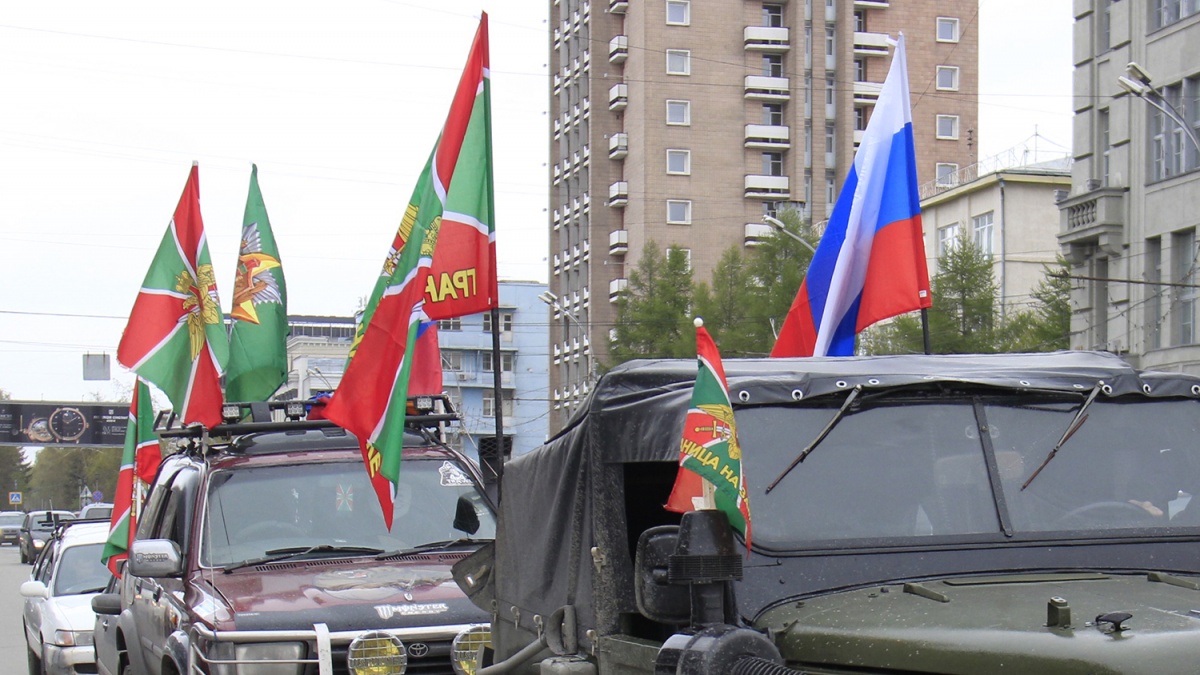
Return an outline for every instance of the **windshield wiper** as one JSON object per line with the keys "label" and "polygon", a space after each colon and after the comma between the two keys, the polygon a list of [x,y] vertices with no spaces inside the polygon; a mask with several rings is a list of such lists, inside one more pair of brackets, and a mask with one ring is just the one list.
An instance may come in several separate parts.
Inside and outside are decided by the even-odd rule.
{"label": "windshield wiper", "polygon": [[381,553],[382,549],[369,547],[349,546],[337,546],[325,544],[306,547],[292,547],[268,550],[264,556],[237,563],[224,567],[223,571],[227,573],[246,567],[275,562],[280,562],[312,554],[336,554],[373,555]]}
{"label": "windshield wiper", "polygon": [[1060,439],[1044,460],[1022,485],[1021,490],[1025,490],[1055,456],[1058,451],[1073,434],[1087,421],[1088,417],[1085,413],[1089,407],[1097,397],[1103,387],[1103,383],[1097,383],[1093,388]]}
{"label": "windshield wiper", "polygon": [[782,473],[769,484],[765,492],[769,493],[800,463],[817,447],[845,415],[853,403],[862,392],[862,385],[855,385],[840,408],[814,440],[784,469]]}
{"label": "windshield wiper", "polygon": [[380,553],[375,556],[377,560],[382,559],[413,554],[447,549],[457,545],[472,544],[481,544],[484,540],[479,539],[459,538],[459,539],[430,542],[409,548]]}

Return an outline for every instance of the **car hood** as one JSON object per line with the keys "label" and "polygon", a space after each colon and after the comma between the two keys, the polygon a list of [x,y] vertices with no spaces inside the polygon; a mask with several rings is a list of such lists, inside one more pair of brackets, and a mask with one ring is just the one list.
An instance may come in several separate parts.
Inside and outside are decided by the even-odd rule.
{"label": "car hood", "polygon": [[[1156,575],[1044,574],[964,578],[878,586],[817,597],[776,607],[764,613],[755,624],[777,630],[777,643],[788,662],[805,668],[846,667],[888,671],[954,673],[1006,672],[1071,674],[1076,673],[1193,673],[1200,658],[1200,586],[1195,579]],[[1064,600],[1071,611],[1068,627],[1048,627],[1050,599]],[[1130,612],[1122,631],[1111,631],[1111,624],[1096,625],[1097,616],[1113,612]]]}
{"label": "car hood", "polygon": [[47,600],[43,611],[42,630],[44,635],[52,635],[54,630],[92,631],[95,623],[95,615],[91,608],[91,600],[95,593],[57,596]]}
{"label": "car hood", "polygon": [[489,616],[467,600],[452,578],[450,566],[465,556],[465,552],[405,557],[399,561],[364,559],[324,559],[268,564],[236,570],[227,574],[216,570],[197,573],[196,586],[211,590],[206,613],[216,629],[259,630],[311,629],[313,623],[325,623],[332,631],[478,623],[488,622]]}

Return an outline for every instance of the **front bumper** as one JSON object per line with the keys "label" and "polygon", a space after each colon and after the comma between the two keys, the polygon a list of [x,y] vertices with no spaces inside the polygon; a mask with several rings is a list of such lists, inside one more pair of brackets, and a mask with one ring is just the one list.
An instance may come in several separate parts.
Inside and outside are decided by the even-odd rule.
{"label": "front bumper", "polygon": [[[43,664],[46,675],[75,675],[81,672],[94,673],[95,653],[92,645],[66,647],[55,645],[43,645]],[[84,668],[77,668],[77,666],[87,666]]]}

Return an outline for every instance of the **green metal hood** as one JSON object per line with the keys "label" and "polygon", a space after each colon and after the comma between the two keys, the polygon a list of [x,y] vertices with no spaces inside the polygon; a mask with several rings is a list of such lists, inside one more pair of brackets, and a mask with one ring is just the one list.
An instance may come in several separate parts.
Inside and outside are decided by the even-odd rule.
{"label": "green metal hood", "polygon": [[[1056,675],[1124,673],[1195,673],[1200,667],[1200,588],[1195,579],[1156,575],[1120,575],[1069,573],[959,578],[908,584],[892,584],[842,592],[777,606],[761,615],[755,625],[775,631],[777,645],[790,665],[813,673],[929,673],[975,675],[982,673],[1052,673]],[[1047,626],[1051,601],[1068,606],[1071,615],[1065,626]],[[1123,611],[1133,615],[1115,632],[1111,623],[1096,624],[1096,616]]]}

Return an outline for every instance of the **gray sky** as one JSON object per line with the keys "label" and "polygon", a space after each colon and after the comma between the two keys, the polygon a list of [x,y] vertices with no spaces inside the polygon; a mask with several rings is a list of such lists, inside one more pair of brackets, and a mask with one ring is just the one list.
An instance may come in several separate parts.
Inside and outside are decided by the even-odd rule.
{"label": "gray sky", "polygon": [[[224,307],[228,305],[251,162],[258,163],[260,184],[285,266],[291,313],[350,315],[373,282],[408,198],[442,124],[481,11],[489,11],[490,25],[499,259],[502,278],[545,280],[547,52],[546,0],[413,1],[209,0],[186,7],[157,0],[62,0],[8,4],[0,21],[0,301],[0,388],[23,400],[74,400],[117,393],[117,385],[81,380],[83,353],[110,353],[118,386],[133,379],[115,361],[115,350],[129,309],[179,198],[192,161],[199,161],[202,211]],[[1070,143],[1070,0],[981,0],[975,23],[981,42],[980,158],[1028,144],[1037,128],[1039,151],[1065,152]]]}

